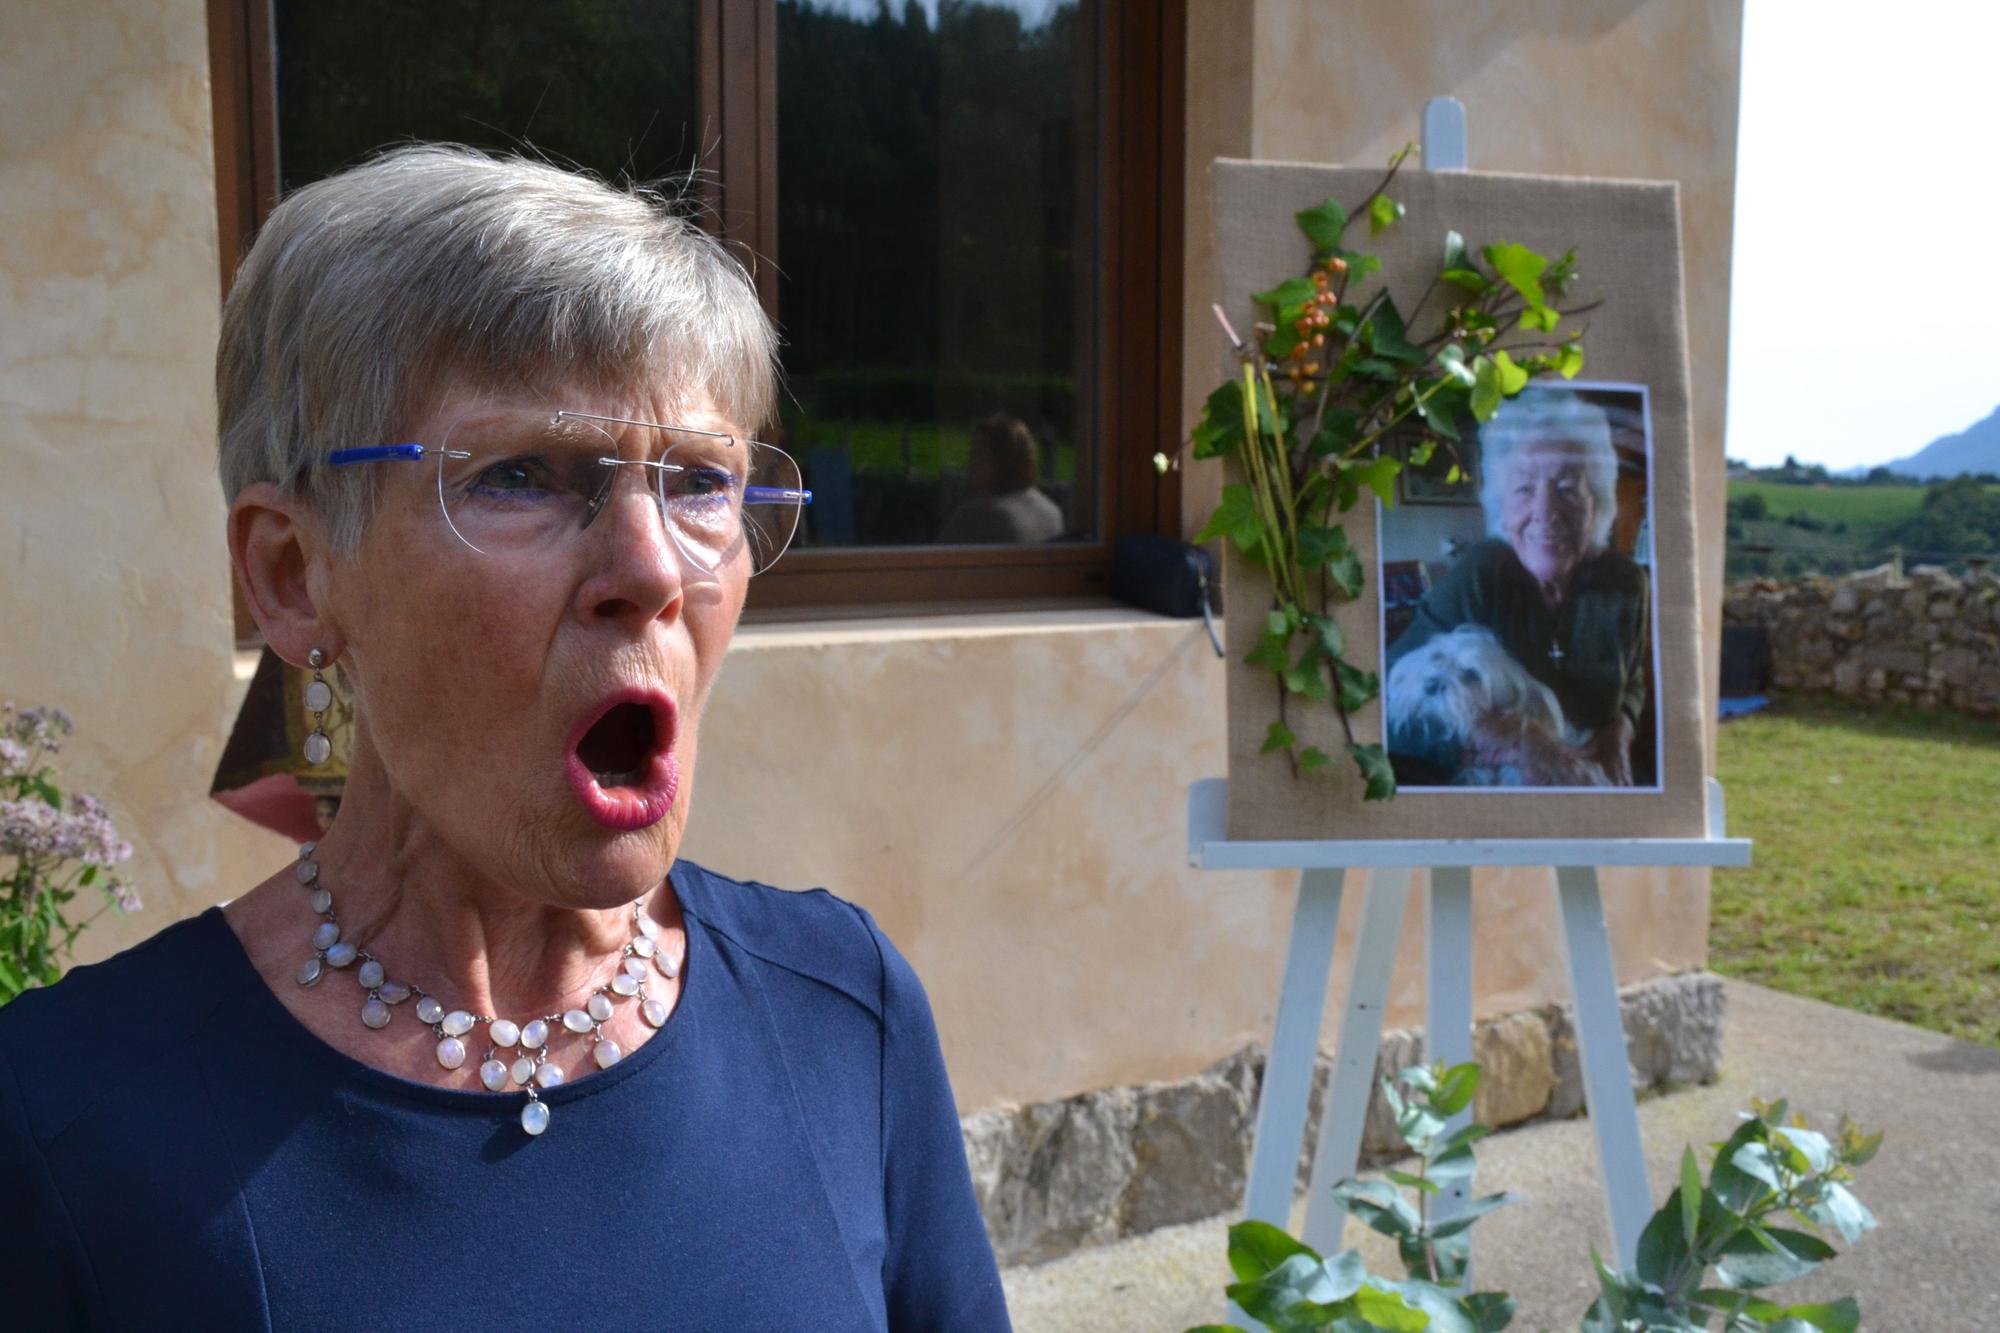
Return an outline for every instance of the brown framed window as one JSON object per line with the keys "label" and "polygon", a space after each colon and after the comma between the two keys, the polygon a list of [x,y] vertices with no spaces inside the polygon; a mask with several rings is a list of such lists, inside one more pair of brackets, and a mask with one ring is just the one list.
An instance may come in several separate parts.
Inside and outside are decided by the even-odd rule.
{"label": "brown framed window", "polygon": [[617,179],[696,175],[709,224],[739,246],[784,337],[787,389],[777,437],[799,460],[815,496],[792,552],[752,586],[753,609],[1082,595],[1103,589],[1117,536],[1178,530],[1178,492],[1149,461],[1177,439],[1184,1],[1024,0],[609,0],[557,7],[534,0],[348,0],[210,0],[224,281],[281,191],[329,173],[386,144],[419,137],[534,150]]}

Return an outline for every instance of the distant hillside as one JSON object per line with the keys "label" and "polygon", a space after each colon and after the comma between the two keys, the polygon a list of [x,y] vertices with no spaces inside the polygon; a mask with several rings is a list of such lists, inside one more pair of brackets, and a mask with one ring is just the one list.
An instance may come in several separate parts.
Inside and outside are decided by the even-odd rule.
{"label": "distant hillside", "polygon": [[2000,406],[1988,417],[1961,432],[1939,438],[1915,454],[1887,465],[1895,473],[1927,479],[1953,477],[1963,473],[2000,473]]}

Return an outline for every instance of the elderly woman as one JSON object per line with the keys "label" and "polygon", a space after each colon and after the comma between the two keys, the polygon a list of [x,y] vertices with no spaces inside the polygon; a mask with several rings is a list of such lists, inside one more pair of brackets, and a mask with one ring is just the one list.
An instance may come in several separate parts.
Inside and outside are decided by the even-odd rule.
{"label": "elderly woman", "polygon": [[1517,774],[1527,785],[1586,785],[1599,774],[1612,785],[1632,785],[1632,747],[1647,701],[1648,580],[1643,568],[1608,545],[1616,510],[1617,460],[1605,411],[1568,390],[1532,386],[1506,405],[1481,431],[1482,504],[1489,536],[1465,550],[1420,605],[1414,620],[1387,652],[1393,682],[1397,662],[1463,625],[1484,627],[1513,661],[1555,694],[1568,735],[1523,712],[1489,712],[1458,738],[1399,725],[1392,708],[1388,749],[1408,779],[1448,782],[1469,769]]}
{"label": "elderly woman", "polygon": [[0,1011],[0,1181],[14,1228],[0,1268],[14,1327],[429,1328],[556,1326],[701,1329],[1001,1329],[1008,1323],[927,1001],[914,973],[864,911],[823,892],[788,894],[679,861],[704,710],[754,574],[784,551],[806,496],[788,459],[750,437],[773,408],[775,337],[739,264],[659,201],[538,164],[414,146],[296,192],[273,214],[238,276],[225,313],[217,376],[229,548],[248,603],[275,653],[316,671],[305,702],[323,708],[336,666],[356,713],[346,798],[326,835],[251,891]]}

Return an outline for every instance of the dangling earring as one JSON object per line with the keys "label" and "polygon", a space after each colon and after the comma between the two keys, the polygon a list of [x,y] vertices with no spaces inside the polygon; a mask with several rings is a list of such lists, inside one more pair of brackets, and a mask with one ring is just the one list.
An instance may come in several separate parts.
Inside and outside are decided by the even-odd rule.
{"label": "dangling earring", "polygon": [[328,663],[322,649],[315,647],[310,651],[308,661],[313,670],[313,676],[304,691],[305,707],[313,715],[314,729],[303,742],[303,757],[309,765],[317,766],[327,761],[331,752],[331,743],[323,728],[324,716],[332,701],[332,690],[319,669]]}

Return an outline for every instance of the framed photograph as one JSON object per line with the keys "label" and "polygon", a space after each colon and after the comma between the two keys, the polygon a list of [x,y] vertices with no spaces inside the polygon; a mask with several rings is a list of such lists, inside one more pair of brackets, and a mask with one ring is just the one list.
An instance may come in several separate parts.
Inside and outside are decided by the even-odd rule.
{"label": "framed photograph", "polygon": [[[1677,188],[1675,184],[1414,170],[1396,180],[1404,219],[1367,243],[1391,292],[1421,292],[1436,274],[1439,237],[1454,229],[1471,245],[1512,240],[1546,255],[1574,248],[1581,277],[1570,299],[1593,305],[1577,379],[1540,378],[1464,442],[1469,477],[1455,484],[1423,467],[1399,477],[1395,503],[1363,502],[1341,516],[1350,541],[1370,564],[1361,596],[1332,606],[1351,661],[1380,675],[1383,694],[1342,720],[1330,709],[1291,708],[1286,719],[1300,742],[1337,756],[1348,742],[1383,744],[1399,777],[1394,800],[1365,801],[1359,775],[1340,763],[1298,778],[1281,755],[1261,752],[1273,711],[1269,670],[1251,661],[1272,596],[1264,570],[1228,557],[1225,598],[1256,613],[1228,617],[1228,837],[1234,840],[1680,838],[1704,835],[1706,766],[1695,506]],[[1302,263],[1295,213],[1326,201],[1365,198],[1381,170],[1221,160],[1214,169],[1219,298],[1239,328],[1255,318],[1248,296]],[[1527,490],[1510,512],[1501,488]]]}
{"label": "framed photograph", "polygon": [[[1649,628],[1658,621],[1650,554],[1638,545],[1650,528],[1652,446],[1647,387],[1641,383],[1533,383],[1476,431],[1486,469],[1470,505],[1443,510],[1399,505],[1380,514],[1376,538],[1383,593],[1380,665],[1386,746],[1402,793],[1492,794],[1531,790],[1652,794],[1660,791],[1655,649]],[[1413,611],[1399,594],[1413,565],[1424,572],[1426,591]]]}

